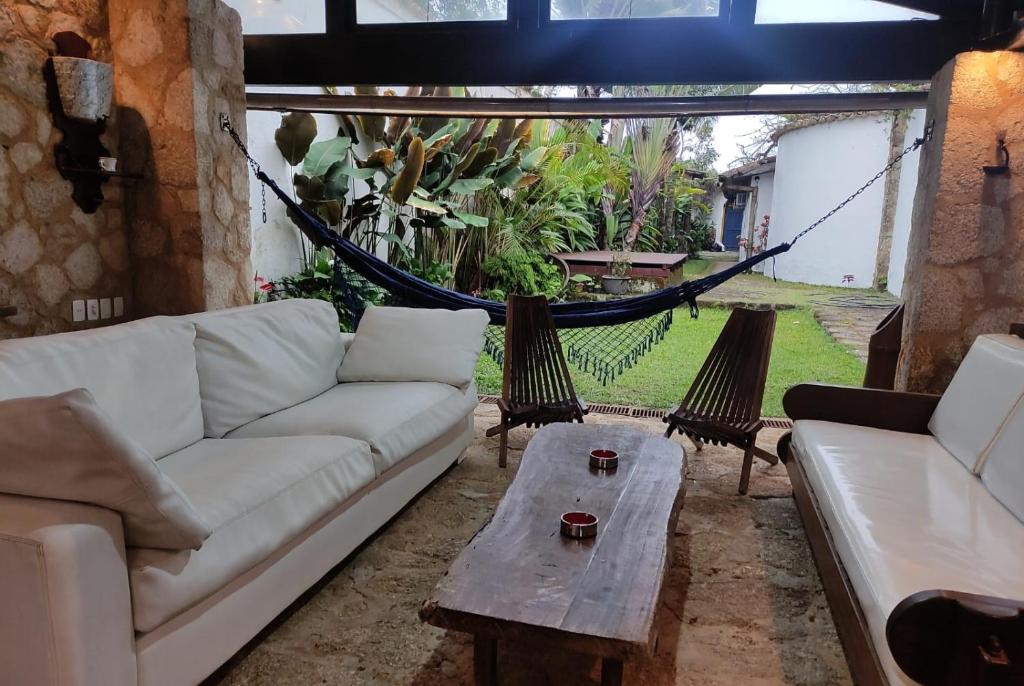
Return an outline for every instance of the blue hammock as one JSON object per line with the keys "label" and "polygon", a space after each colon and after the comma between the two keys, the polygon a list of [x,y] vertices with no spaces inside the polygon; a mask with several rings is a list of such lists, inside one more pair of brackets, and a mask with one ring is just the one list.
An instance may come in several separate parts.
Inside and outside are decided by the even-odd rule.
{"label": "blue hammock", "polygon": [[[290,216],[306,237],[318,248],[328,248],[356,273],[409,306],[440,309],[481,309],[487,312],[493,325],[501,326],[505,324],[506,303],[474,297],[438,286],[395,267],[332,230],[323,220],[301,207],[268,176],[261,169],[255,175],[288,207]],[[697,317],[696,298],[737,275],[790,249],[790,243],[784,243],[740,262],[727,269],[700,279],[688,281],[643,295],[618,300],[553,303],[551,309],[556,327],[562,329],[609,326],[633,322],[663,314],[685,304],[689,305],[692,316]]]}

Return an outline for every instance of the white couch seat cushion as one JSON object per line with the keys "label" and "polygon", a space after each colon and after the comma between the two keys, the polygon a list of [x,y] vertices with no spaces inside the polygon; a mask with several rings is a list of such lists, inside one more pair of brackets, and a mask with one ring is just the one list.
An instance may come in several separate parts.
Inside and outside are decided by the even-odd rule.
{"label": "white couch seat cushion", "polygon": [[340,334],[337,314],[332,304],[317,300],[291,299],[188,316],[196,328],[196,354],[206,436],[220,438],[229,431],[258,418],[315,397],[336,383],[336,372],[345,355],[345,345]]}
{"label": "white couch seat cushion", "polygon": [[946,589],[1024,599],[1024,527],[986,491],[981,482],[931,437],[820,421],[799,420],[794,426],[793,442],[869,624],[877,652],[892,683],[912,683],[893,662],[885,638],[885,624],[894,606],[912,593],[932,589]]}
{"label": "white couch seat cushion", "polygon": [[465,388],[473,381],[478,358],[483,346],[483,333],[490,319],[484,310],[472,309],[458,311],[393,307],[369,307],[361,318],[354,338],[337,373],[338,382],[386,381],[390,382],[413,381],[438,382]]}
{"label": "white couch seat cushion", "polygon": [[1024,339],[1011,335],[990,334],[980,336],[976,339],[941,399],[929,423],[929,430],[946,449],[976,474],[980,473],[997,434],[1024,394]]}
{"label": "white couch seat cushion", "polygon": [[191,323],[166,317],[154,317],[135,322],[91,330],[0,342],[0,400],[22,397],[54,395],[77,388],[86,388],[115,426],[139,443],[148,453],[157,458],[192,444],[203,436],[203,423],[194,345],[195,331]]}
{"label": "white couch seat cushion", "polygon": [[129,548],[127,553],[135,629],[145,633],[197,603],[254,566],[375,480],[374,467],[367,444],[347,438],[328,436],[297,437],[250,440],[206,439],[162,459],[159,467],[180,488],[213,531],[200,550],[175,552],[145,548]]}
{"label": "white couch seat cushion", "polygon": [[365,441],[371,446],[379,475],[451,429],[473,411],[478,401],[474,384],[464,391],[445,384],[425,382],[372,382],[339,384],[314,399],[255,421],[228,434],[227,438],[252,438],[299,435],[331,435],[346,436]]}

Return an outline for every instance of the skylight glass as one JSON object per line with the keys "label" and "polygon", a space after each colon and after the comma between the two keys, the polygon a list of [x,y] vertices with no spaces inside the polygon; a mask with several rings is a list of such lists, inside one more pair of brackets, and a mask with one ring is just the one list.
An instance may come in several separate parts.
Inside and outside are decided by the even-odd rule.
{"label": "skylight glass", "polygon": [[357,22],[363,24],[436,23],[459,21],[501,21],[507,19],[507,0],[356,0]]}
{"label": "skylight glass", "polygon": [[243,34],[280,34],[325,33],[326,27],[325,4],[323,0],[225,0],[226,4],[237,10],[241,14]]}
{"label": "skylight glass", "polygon": [[755,23],[764,24],[803,23],[850,23],[870,21],[893,21],[934,20],[939,18],[937,15],[905,8],[873,0],[757,0]]}
{"label": "skylight glass", "polygon": [[625,19],[671,17],[711,17],[718,16],[720,9],[720,0],[551,0],[551,18],[555,20],[588,19]]}

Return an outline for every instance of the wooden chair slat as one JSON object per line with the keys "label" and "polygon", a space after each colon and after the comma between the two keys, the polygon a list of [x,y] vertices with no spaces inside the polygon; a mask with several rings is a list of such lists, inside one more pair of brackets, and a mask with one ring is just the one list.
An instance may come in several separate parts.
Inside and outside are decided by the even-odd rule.
{"label": "wooden chair slat", "polygon": [[510,429],[520,425],[539,426],[553,422],[574,421],[582,422],[587,411],[586,405],[577,397],[547,300],[542,296],[513,296],[508,297],[507,310],[500,424],[488,430],[488,435],[500,434],[499,465],[503,467],[507,465],[507,434]]}
{"label": "wooden chair slat", "polygon": [[666,436],[678,431],[694,439],[699,451],[703,443],[738,446],[745,451],[739,491],[746,494],[753,457],[765,455],[755,447],[757,434],[763,426],[760,417],[776,321],[775,310],[753,310],[737,308],[731,314],[679,407],[664,419],[669,425]]}

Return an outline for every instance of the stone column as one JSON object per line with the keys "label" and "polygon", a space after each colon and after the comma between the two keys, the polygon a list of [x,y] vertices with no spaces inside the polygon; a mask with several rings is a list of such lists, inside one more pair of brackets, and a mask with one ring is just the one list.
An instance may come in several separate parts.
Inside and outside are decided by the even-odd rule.
{"label": "stone column", "polygon": [[162,0],[109,0],[110,27],[115,67],[115,96],[121,124],[121,157],[127,169],[142,169],[146,178],[129,189],[125,201],[134,271],[135,315],[180,314],[251,303],[253,288],[250,253],[248,169],[227,135],[218,128],[219,113],[227,113],[245,140],[245,99],[240,15],[218,0],[191,0],[169,3]]}
{"label": "stone column", "polygon": [[[970,52],[955,57],[933,79],[927,117],[935,122],[934,139],[922,151],[903,292],[906,308],[902,355],[897,377],[897,387],[915,391],[942,392],[977,334],[1007,331],[1011,322],[1024,320],[1024,92],[1024,52]],[[988,176],[980,167],[996,163],[996,141],[1004,136],[1013,162],[1008,175]]]}

